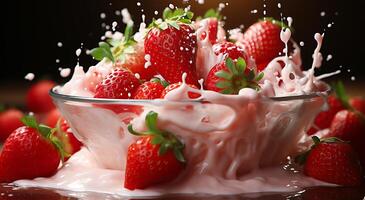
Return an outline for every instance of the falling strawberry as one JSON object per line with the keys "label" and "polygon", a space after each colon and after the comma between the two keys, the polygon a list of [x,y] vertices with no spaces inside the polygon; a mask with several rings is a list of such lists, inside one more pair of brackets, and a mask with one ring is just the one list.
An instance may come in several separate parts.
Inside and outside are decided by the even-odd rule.
{"label": "falling strawberry", "polygon": [[0,142],[4,142],[9,135],[16,129],[22,126],[23,124],[20,119],[22,118],[24,114],[19,110],[17,109],[9,109],[7,110],[2,112],[1,110],[0,113]]}
{"label": "falling strawberry", "polygon": [[160,98],[162,93],[165,88],[159,79],[152,79],[151,81],[141,84],[137,89],[134,96],[134,99],[156,99]]}
{"label": "falling strawberry", "polygon": [[[163,90],[161,94],[161,98],[163,98],[170,92],[180,87],[183,84],[180,82],[172,84],[169,85]],[[200,97],[201,95],[197,93],[192,92],[188,92],[188,97],[192,99],[195,99]],[[190,88],[197,89],[199,89],[196,86],[191,84],[187,84]]]}
{"label": "falling strawberry", "polygon": [[202,32],[200,40],[204,40],[208,34],[208,38],[211,44],[213,44],[217,43],[218,36],[219,22],[222,18],[219,11],[218,10],[210,9],[203,15],[205,16],[201,17],[197,17],[199,18],[196,22],[196,28],[198,28],[202,25],[200,24],[206,23],[208,27],[208,32]]}
{"label": "falling strawberry", "polygon": [[252,88],[257,90],[261,87],[257,83],[263,78],[264,74],[262,72],[257,75],[253,69],[248,69],[245,60],[239,57],[235,63],[231,58],[227,58],[225,62],[220,63],[214,66],[209,72],[207,78],[205,82],[205,87],[206,89],[218,92],[225,94],[238,94],[241,89],[246,88]]}
{"label": "falling strawberry", "polygon": [[48,177],[54,175],[57,171],[61,159],[66,154],[62,147],[62,143],[53,134],[54,131],[50,128],[44,125],[39,125],[36,121],[34,117],[28,116],[22,118],[22,122],[26,125],[17,129],[9,136],[4,145],[0,157],[0,182],[12,182],[21,179],[31,179],[39,177]]}
{"label": "falling strawberry", "polygon": [[134,93],[140,84],[138,79],[131,72],[124,69],[116,69],[111,73],[100,83],[96,86],[96,91],[94,97],[97,98],[101,98],[122,99],[130,99],[133,97]]}
{"label": "falling strawberry", "polygon": [[130,190],[143,189],[153,185],[167,183],[177,178],[184,168],[185,160],[183,154],[184,144],[173,134],[169,132],[161,130],[157,128],[157,120],[158,114],[152,111],[146,115],[146,126],[148,130],[145,132],[136,132],[130,124],[128,127],[129,132],[141,138],[131,144],[128,149],[124,187]]}
{"label": "falling strawberry", "polygon": [[252,56],[256,63],[258,71],[262,71],[265,68],[270,61],[271,61],[281,53],[285,47],[285,44],[281,41],[280,36],[281,28],[286,27],[284,23],[273,19],[267,18],[265,20],[257,22],[249,27],[243,35],[243,40],[239,41],[243,46],[245,51],[248,55]]}
{"label": "falling strawberry", "polygon": [[150,31],[148,33],[145,40],[145,53],[150,56],[151,67],[164,77],[164,79],[171,84],[176,83],[181,81],[183,73],[187,73],[186,83],[197,85],[196,65],[195,67],[196,60],[197,46],[196,36],[193,29],[190,24],[193,14],[191,11],[185,12],[184,10],[178,9],[173,11],[168,8],[166,8],[163,14],[164,21],[156,20],[152,22]]}
{"label": "falling strawberry", "polygon": [[51,98],[49,94],[49,92],[55,85],[54,81],[44,80],[38,82],[31,86],[26,95],[26,102],[27,108],[31,111],[35,113],[45,113],[50,111],[54,109],[55,107]]}
{"label": "falling strawberry", "polygon": [[336,138],[328,138],[320,140],[317,136],[313,136],[314,145],[312,146],[310,150],[298,158],[297,160],[304,164],[304,173],[307,175],[316,179],[330,183],[346,186],[355,186],[360,185],[363,181],[363,176],[361,166],[356,154],[351,145],[348,143]]}

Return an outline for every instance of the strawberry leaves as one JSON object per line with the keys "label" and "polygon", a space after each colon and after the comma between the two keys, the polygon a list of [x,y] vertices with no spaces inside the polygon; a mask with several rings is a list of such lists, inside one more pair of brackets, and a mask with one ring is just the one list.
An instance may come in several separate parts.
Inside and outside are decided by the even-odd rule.
{"label": "strawberry leaves", "polygon": [[179,9],[171,10],[171,9],[167,7],[164,11],[163,14],[163,20],[165,21],[160,20],[156,20],[154,19],[150,25],[149,28],[156,27],[162,30],[165,30],[169,28],[169,26],[170,26],[178,30],[180,30],[180,28],[179,23],[190,24],[192,23],[192,19],[194,15],[194,13],[190,11],[187,11],[183,9]]}
{"label": "strawberry leaves", "polygon": [[261,89],[257,82],[261,80],[264,75],[262,72],[257,75],[253,69],[247,69],[247,65],[245,60],[240,57],[235,63],[231,58],[227,58],[225,62],[225,66],[227,67],[228,71],[224,70],[221,70],[215,73],[215,76],[219,77],[221,80],[216,83],[217,88],[221,89],[220,93],[227,94],[238,94],[241,89],[246,88],[251,88],[257,90]]}
{"label": "strawberry leaves", "polygon": [[23,124],[31,128],[33,128],[37,130],[43,137],[45,139],[52,143],[56,148],[60,154],[63,162],[65,157],[69,157],[68,153],[64,150],[64,145],[54,134],[56,130],[57,129],[53,129],[47,126],[42,124],[38,124],[34,116],[27,115],[29,116],[24,116],[21,120]]}
{"label": "strawberry leaves", "polygon": [[100,61],[104,59],[105,58],[109,59],[110,61],[115,62],[114,57],[112,53],[111,48],[109,44],[105,42],[100,42],[98,48],[95,48],[90,51],[90,53],[93,57],[96,60]]}
{"label": "strawberry leaves", "polygon": [[146,115],[145,119],[145,123],[147,128],[147,131],[143,132],[138,132],[134,130],[132,125],[131,123],[128,127],[128,131],[132,134],[137,136],[141,136],[143,137],[148,136],[152,137],[151,144],[156,145],[160,145],[158,154],[160,155],[164,155],[168,150],[172,150],[177,160],[183,163],[187,162],[186,161],[183,155],[184,144],[173,134],[169,132],[162,130],[158,129],[157,124],[158,119],[158,115],[155,111],[151,111]]}

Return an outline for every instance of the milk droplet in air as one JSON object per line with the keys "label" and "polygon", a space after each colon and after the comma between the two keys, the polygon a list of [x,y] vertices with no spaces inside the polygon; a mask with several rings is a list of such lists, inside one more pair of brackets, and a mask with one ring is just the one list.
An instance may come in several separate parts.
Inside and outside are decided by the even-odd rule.
{"label": "milk droplet in air", "polygon": [[353,75],[351,78],[352,81],[355,81],[356,79]]}
{"label": "milk droplet in air", "polygon": [[23,78],[30,81],[32,81],[35,77],[35,75],[33,73],[30,73],[26,74],[27,75]]}
{"label": "milk droplet in air", "polygon": [[60,59],[56,59],[55,63],[56,61],[56,63],[60,63]]}
{"label": "milk droplet in air", "polygon": [[303,47],[305,44],[302,40],[300,43],[300,47],[301,45]]}
{"label": "milk droplet in air", "polygon": [[200,4],[204,4],[206,2],[203,0],[198,0],[199,5]]}
{"label": "milk droplet in air", "polygon": [[141,3],[139,2],[137,2],[137,6],[141,6]]}
{"label": "milk droplet in air", "polygon": [[169,4],[169,8],[172,9],[176,8],[175,7],[173,4]]}
{"label": "milk droplet in air", "polygon": [[144,56],[146,62],[144,66],[146,70],[150,65],[151,67],[151,60],[150,62],[151,56],[148,54],[146,54],[145,57]]}
{"label": "milk droplet in air", "polygon": [[326,14],[323,10],[320,14],[320,16],[324,17]]}
{"label": "milk droplet in air", "polygon": [[281,7],[281,3],[278,3],[277,6],[280,10]]}
{"label": "milk droplet in air", "polygon": [[140,74],[138,73],[136,73],[134,74],[137,79],[140,79]]}
{"label": "milk droplet in air", "polygon": [[65,78],[69,76],[71,72],[71,69],[69,68],[63,68],[65,69],[61,69],[60,72],[61,77]]}
{"label": "milk droplet in air", "polygon": [[258,12],[256,8],[255,10],[251,10],[252,15],[253,14],[256,14]]}
{"label": "milk droplet in air", "polygon": [[100,17],[101,19],[105,19],[106,18],[106,14],[104,13],[100,13]]}
{"label": "milk droplet in air", "polygon": [[119,16],[120,14],[121,16],[121,11],[117,10],[115,11],[115,15]]}
{"label": "milk droplet in air", "polygon": [[134,23],[128,10],[129,9],[124,8],[124,10],[123,8],[121,12],[123,19],[123,23],[124,23],[130,26],[134,24]]}
{"label": "milk droplet in air", "polygon": [[115,20],[112,24],[112,30],[115,31],[118,24]]}
{"label": "milk droplet in air", "polygon": [[287,17],[288,25],[290,27],[291,27],[293,22],[293,18],[291,17]]}
{"label": "milk droplet in air", "polygon": [[76,54],[78,58],[81,54],[82,50],[80,49],[81,48],[77,49],[75,53],[76,53]]}
{"label": "milk droplet in air", "polygon": [[327,56],[326,61],[328,61],[332,59],[334,57],[330,54],[328,55]]}
{"label": "milk droplet in air", "polygon": [[159,12],[157,10],[153,12],[155,13],[153,14],[158,15]]}
{"label": "milk droplet in air", "polygon": [[57,45],[58,47],[62,47],[64,45],[60,42],[58,42]]}

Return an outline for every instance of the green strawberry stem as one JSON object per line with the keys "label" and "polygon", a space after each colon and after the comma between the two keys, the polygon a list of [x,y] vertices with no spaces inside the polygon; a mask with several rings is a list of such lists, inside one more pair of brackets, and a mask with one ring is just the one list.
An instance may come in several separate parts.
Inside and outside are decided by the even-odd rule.
{"label": "green strawberry stem", "polygon": [[336,137],[332,137],[324,138],[321,139],[316,136],[312,136],[313,144],[308,151],[306,151],[303,153],[299,155],[295,158],[295,162],[301,165],[303,165],[306,161],[306,160],[312,149],[313,149],[317,146],[322,143],[348,143]]}
{"label": "green strawberry stem", "polygon": [[344,85],[342,81],[338,81],[337,83],[333,83],[331,84],[332,88],[334,91],[336,95],[336,96],[340,101],[342,105],[342,106],[349,110],[353,112],[358,116],[360,117],[363,123],[365,123],[365,118],[364,114],[354,108],[349,102],[349,96],[348,96]]}
{"label": "green strawberry stem", "polygon": [[146,115],[145,119],[145,123],[147,128],[147,131],[143,132],[138,132],[133,129],[132,124],[129,124],[128,129],[129,132],[134,135],[139,136],[150,136],[152,137],[151,144],[156,145],[160,145],[159,148],[159,152],[158,150],[159,155],[164,155],[168,150],[172,150],[177,160],[183,163],[187,162],[186,161],[183,155],[184,144],[173,134],[167,131],[162,130],[158,129],[157,124],[158,113],[151,111]]}
{"label": "green strawberry stem", "polygon": [[33,128],[37,130],[44,138],[50,142],[55,146],[60,155],[63,162],[65,157],[69,157],[69,155],[64,149],[64,144],[53,134],[58,130],[55,128],[53,129],[47,126],[42,124],[38,124],[34,116],[28,115],[29,116],[24,116],[21,120],[23,124],[31,128]]}
{"label": "green strawberry stem", "polygon": [[230,58],[226,58],[225,64],[229,71],[221,70],[215,73],[215,76],[219,77],[221,80],[216,83],[216,87],[221,89],[221,93],[226,94],[238,94],[241,89],[246,88],[251,88],[257,90],[261,89],[258,83],[264,76],[264,73],[262,72],[257,75],[253,69],[248,70],[250,71],[246,75],[246,70],[247,66],[245,61],[242,57],[238,58],[236,63]]}
{"label": "green strawberry stem", "polygon": [[156,83],[160,83],[163,87],[167,88],[165,87],[169,86],[169,83],[167,81],[163,80],[162,80],[159,78],[155,77],[150,80],[150,81]]}

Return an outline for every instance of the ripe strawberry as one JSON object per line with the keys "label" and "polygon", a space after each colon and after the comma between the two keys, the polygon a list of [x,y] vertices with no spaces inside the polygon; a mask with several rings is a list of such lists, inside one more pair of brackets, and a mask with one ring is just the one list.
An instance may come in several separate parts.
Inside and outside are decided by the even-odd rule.
{"label": "ripe strawberry", "polygon": [[35,113],[43,113],[48,112],[55,108],[55,106],[50,96],[49,97],[49,92],[55,85],[55,83],[51,81],[47,80],[43,80],[38,82],[31,86],[26,95],[26,102],[27,108],[31,111]]}
{"label": "ripe strawberry", "polygon": [[[208,26],[208,38],[211,44],[213,44],[217,43],[218,27],[218,19],[216,18],[211,17],[209,18],[203,19],[201,22],[200,20],[199,24],[204,23],[203,20],[205,20]],[[207,37],[207,33],[205,32],[203,32],[200,39],[203,40]]]}
{"label": "ripe strawberry", "polygon": [[332,121],[337,112],[338,112],[344,109],[344,107],[339,99],[334,96],[330,96],[327,98],[328,110],[320,112],[316,117],[314,121],[314,126],[310,128],[308,132],[306,133],[309,135],[311,135],[315,133],[319,130],[325,129],[330,127]]}
{"label": "ripe strawberry", "polygon": [[227,58],[225,62],[220,63],[214,66],[209,72],[205,82],[205,89],[219,92],[225,94],[238,94],[241,89],[249,87],[258,90],[260,88],[257,82],[263,78],[263,73],[256,75],[253,69],[249,70],[246,66],[246,61],[242,58],[238,58],[235,63],[231,58]]}
{"label": "ripe strawberry", "polygon": [[143,189],[153,185],[165,183],[169,182],[177,178],[184,168],[185,159],[182,152],[184,148],[184,146],[175,135],[166,131],[160,130],[157,127],[157,120],[158,114],[152,111],[146,115],[146,124],[148,131],[140,133],[133,130],[132,125],[129,125],[128,130],[133,134],[137,136],[142,136],[138,140],[130,145],[128,149],[124,187],[130,190]]}
{"label": "ripe strawberry", "polygon": [[97,98],[101,98],[122,99],[128,99],[132,98],[135,91],[138,87],[140,84],[138,79],[129,71],[122,69],[116,69],[111,73],[100,83],[96,86],[96,91],[94,97]]}
{"label": "ripe strawberry", "polygon": [[347,110],[343,110],[338,112],[333,119],[330,127],[330,131],[327,137],[337,137],[343,140],[351,142],[350,143],[358,154],[361,162],[365,168],[365,147],[364,149],[365,143],[365,118],[358,113],[351,111]]}
{"label": "ripe strawberry", "polygon": [[74,135],[72,131],[67,123],[67,121],[63,119],[60,119],[57,124],[56,129],[57,127],[57,132],[56,136],[60,139],[64,146],[64,151],[68,154],[65,158],[65,161],[67,161],[71,155],[72,156],[75,153],[79,151],[83,145]]}
{"label": "ripe strawberry", "polygon": [[216,55],[223,54],[227,54],[229,58],[235,60],[241,57],[246,61],[248,61],[249,58],[242,48],[230,42],[225,41],[225,42],[218,43],[214,45],[213,46],[213,50]]}
{"label": "ripe strawberry", "polygon": [[365,114],[365,99],[364,99],[360,97],[352,97],[354,98],[350,98],[349,102],[352,107],[362,113]]}
{"label": "ripe strawberry", "polygon": [[309,176],[317,179],[323,181],[335,184],[346,186],[355,186],[360,185],[363,181],[361,166],[356,154],[351,145],[336,138],[328,138],[321,140],[315,136],[313,137],[314,143],[309,152],[305,153],[305,158],[304,173]]}
{"label": "ripe strawberry", "polygon": [[171,84],[181,81],[183,73],[187,73],[186,83],[197,85],[196,63],[197,43],[193,28],[187,23],[190,23],[192,16],[192,12],[186,12],[180,9],[172,11],[167,8],[164,12],[164,22],[159,21],[155,21],[152,23],[152,27],[148,33],[145,40],[145,53],[150,55],[151,66],[160,74],[162,75],[165,80]]}
{"label": "ripe strawberry", "polygon": [[64,154],[61,143],[57,138],[53,136],[52,131],[49,127],[37,124],[37,123],[34,117],[26,116],[22,120],[26,126],[21,127],[17,129],[9,136],[4,145],[0,157],[0,182],[12,182],[21,179],[31,179],[39,177],[49,177],[56,173],[60,161]]}
{"label": "ripe strawberry", "polygon": [[0,113],[0,142],[4,142],[9,135],[16,129],[22,126],[24,124],[19,120],[23,117],[23,113],[20,111],[16,109],[9,109],[5,111]]}
{"label": "ripe strawberry", "polygon": [[165,88],[161,83],[159,80],[151,80],[153,81],[146,82],[140,85],[137,89],[134,96],[134,99],[157,99],[161,97],[162,92]]}
{"label": "ripe strawberry", "polygon": [[[168,93],[180,87],[183,84],[180,82],[172,84],[169,85],[162,91],[161,98],[164,98],[167,94]],[[202,95],[196,93],[190,92],[188,92],[188,94],[189,98],[194,99],[198,98]],[[195,89],[199,89],[194,85],[190,84],[186,84],[190,87]]]}
{"label": "ripe strawberry", "polygon": [[258,70],[261,71],[265,68],[270,61],[279,55],[280,51],[281,53],[285,47],[285,45],[280,38],[280,34],[282,27],[285,27],[285,25],[279,21],[266,19],[268,20],[260,21],[250,26],[243,35],[243,40],[239,41],[243,46],[246,53],[254,58]]}
{"label": "ripe strawberry", "polygon": [[140,78],[144,80],[150,80],[156,73],[152,67],[149,67],[145,68],[145,62],[146,64],[144,48],[143,44],[138,43],[134,45],[129,47],[130,48],[131,48],[130,52],[125,52],[124,55],[124,59],[121,61],[115,63],[117,64],[115,64],[117,68],[124,68],[129,70],[134,74],[139,74]]}

